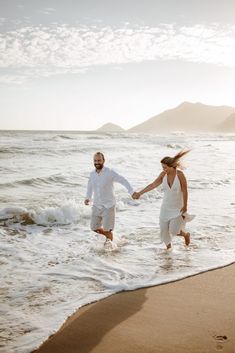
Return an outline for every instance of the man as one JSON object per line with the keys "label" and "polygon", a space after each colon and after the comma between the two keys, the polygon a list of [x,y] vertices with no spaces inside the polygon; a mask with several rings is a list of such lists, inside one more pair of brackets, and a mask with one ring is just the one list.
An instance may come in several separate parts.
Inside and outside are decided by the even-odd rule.
{"label": "man", "polygon": [[113,240],[113,232],[115,221],[115,206],[116,202],[114,194],[113,185],[114,182],[117,182],[121,184],[126,188],[130,195],[133,195],[134,191],[130,184],[125,178],[114,171],[104,166],[105,160],[103,153],[97,152],[94,156],[94,162],[95,170],[91,172],[88,182],[86,198],[84,202],[87,206],[90,202],[93,194],[94,194],[93,205],[92,209],[91,222],[91,229],[97,233],[102,234],[106,237],[106,241],[108,242]]}

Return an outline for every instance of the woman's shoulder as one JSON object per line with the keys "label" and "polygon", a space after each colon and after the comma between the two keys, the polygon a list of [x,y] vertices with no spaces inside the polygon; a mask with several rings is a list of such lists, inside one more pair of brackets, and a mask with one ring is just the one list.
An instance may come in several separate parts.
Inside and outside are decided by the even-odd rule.
{"label": "woman's shoulder", "polygon": [[159,182],[160,181],[161,183],[166,173],[163,171],[156,177],[155,182]]}
{"label": "woman's shoulder", "polygon": [[166,173],[167,172],[163,171],[159,174],[158,179],[160,179],[162,181],[164,177],[166,174]]}
{"label": "woman's shoulder", "polygon": [[177,168],[176,174],[177,172],[177,175],[181,176],[184,175],[183,171],[178,169]]}
{"label": "woman's shoulder", "polygon": [[182,170],[178,170],[177,168],[177,175],[180,180],[186,179],[184,172]]}

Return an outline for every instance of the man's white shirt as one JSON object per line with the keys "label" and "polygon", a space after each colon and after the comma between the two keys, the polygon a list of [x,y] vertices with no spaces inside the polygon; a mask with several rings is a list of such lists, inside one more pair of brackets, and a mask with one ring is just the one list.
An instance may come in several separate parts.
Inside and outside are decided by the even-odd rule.
{"label": "man's white shirt", "polygon": [[88,181],[86,199],[91,200],[93,194],[94,196],[93,201],[93,205],[99,208],[103,207],[108,208],[115,206],[116,200],[114,194],[114,182],[119,183],[125,187],[130,195],[132,195],[134,191],[129,182],[122,176],[113,170],[106,167],[103,167],[99,173],[95,170],[90,173],[90,176]]}

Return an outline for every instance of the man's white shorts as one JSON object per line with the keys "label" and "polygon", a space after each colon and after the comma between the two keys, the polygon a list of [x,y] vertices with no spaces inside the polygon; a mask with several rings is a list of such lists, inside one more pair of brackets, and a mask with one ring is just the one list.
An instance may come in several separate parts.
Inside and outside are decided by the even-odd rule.
{"label": "man's white shorts", "polygon": [[92,208],[91,221],[91,225],[90,223],[91,230],[95,231],[96,230],[102,227],[103,227],[104,230],[109,231],[114,229],[115,219],[115,206],[114,206],[110,208],[101,207],[103,208],[98,208],[95,206],[93,206]]}

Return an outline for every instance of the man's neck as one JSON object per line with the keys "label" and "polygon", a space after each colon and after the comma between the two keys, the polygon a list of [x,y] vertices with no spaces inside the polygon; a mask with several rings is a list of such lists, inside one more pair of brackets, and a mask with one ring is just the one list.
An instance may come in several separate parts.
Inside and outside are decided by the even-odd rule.
{"label": "man's neck", "polygon": [[99,173],[102,171],[104,167],[100,168],[102,169],[96,169],[96,172]]}

